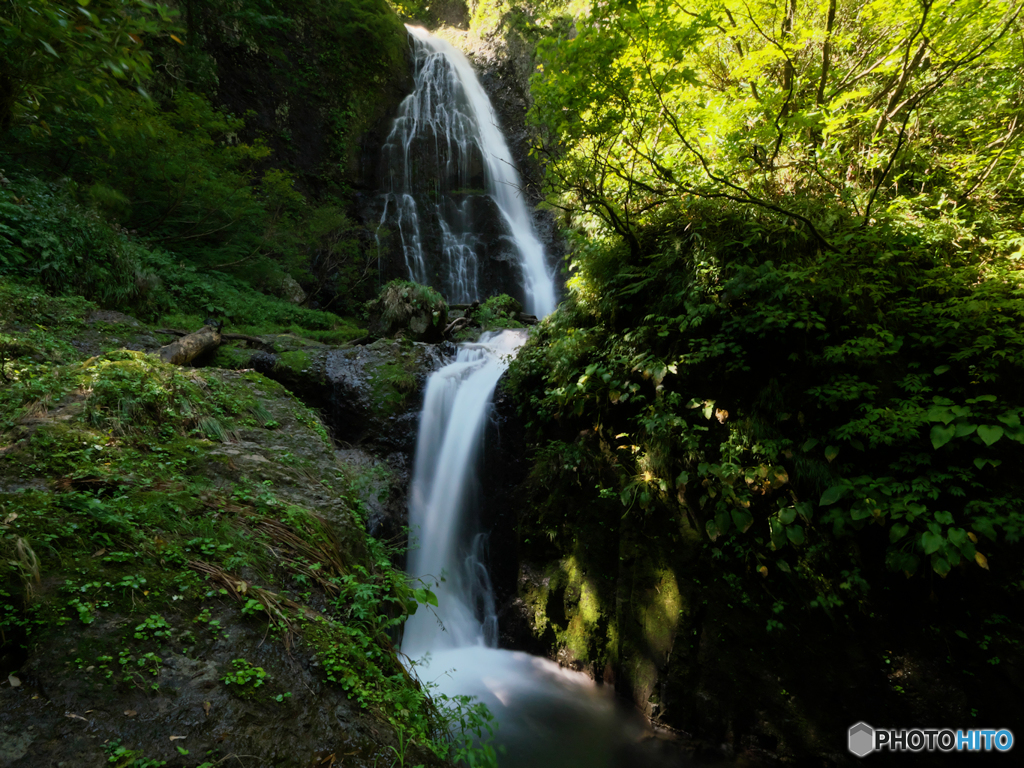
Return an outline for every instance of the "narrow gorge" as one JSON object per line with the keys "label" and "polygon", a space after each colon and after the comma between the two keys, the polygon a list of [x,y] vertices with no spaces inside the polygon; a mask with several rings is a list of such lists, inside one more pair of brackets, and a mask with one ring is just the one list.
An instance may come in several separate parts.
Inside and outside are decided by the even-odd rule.
{"label": "narrow gorge", "polygon": [[[0,12],[0,768],[683,768],[690,766],[1012,765],[1024,727],[1024,173],[1024,2],[753,4],[736,0],[570,2],[559,0],[207,0],[162,4],[139,0],[9,0]],[[930,732],[945,734],[936,748],[914,745]]]}

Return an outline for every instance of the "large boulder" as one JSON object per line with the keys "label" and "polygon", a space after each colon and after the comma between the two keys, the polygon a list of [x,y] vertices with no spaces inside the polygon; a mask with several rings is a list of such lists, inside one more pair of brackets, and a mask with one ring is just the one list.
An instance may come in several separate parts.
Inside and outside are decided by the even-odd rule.
{"label": "large boulder", "polygon": [[434,289],[404,280],[393,280],[383,287],[377,299],[369,304],[370,328],[371,335],[392,338],[400,334],[405,338],[422,342],[441,342],[447,319],[447,305],[443,297]]}

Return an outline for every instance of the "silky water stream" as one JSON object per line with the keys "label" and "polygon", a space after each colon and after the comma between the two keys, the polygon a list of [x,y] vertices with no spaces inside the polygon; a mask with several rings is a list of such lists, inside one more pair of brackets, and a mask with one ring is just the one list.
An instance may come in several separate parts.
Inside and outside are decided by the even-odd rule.
{"label": "silky water stream", "polygon": [[[410,574],[430,584],[439,598],[436,612],[423,608],[406,623],[401,651],[415,662],[414,673],[447,695],[471,695],[485,703],[498,722],[497,742],[506,749],[499,761],[502,768],[604,768],[662,764],[637,746],[646,732],[641,720],[622,711],[608,691],[544,658],[497,648],[497,616],[486,559],[486,533],[479,528],[480,497],[477,479],[493,390],[526,336],[526,331],[509,330],[460,345],[455,359],[429,377],[421,413],[408,516],[414,540],[408,563]],[[517,264],[514,275],[529,311],[542,318],[554,310],[556,290],[509,152],[490,102],[468,60],[451,45],[418,28],[409,28],[415,69],[413,93],[403,101],[385,149],[382,229],[398,233],[409,279],[438,286],[451,302],[481,299],[481,277],[496,254]],[[483,181],[482,189],[469,195],[462,188],[472,180]]]}
{"label": "silky water stream", "polygon": [[643,734],[642,724],[621,712],[610,695],[581,674],[563,670],[553,662],[521,652],[497,649],[497,621],[484,552],[485,534],[477,529],[477,475],[493,390],[525,336],[525,331],[503,331],[460,346],[455,360],[432,375],[428,381],[421,418],[409,508],[411,528],[419,543],[410,553],[409,572],[426,580],[438,595],[437,611],[420,610],[406,624],[401,650],[417,662],[416,671],[421,680],[434,682],[441,693],[472,695],[485,703],[498,722],[497,740],[507,751],[498,761],[502,768],[523,767],[595,768],[648,764],[648,760],[637,761],[636,743]]}

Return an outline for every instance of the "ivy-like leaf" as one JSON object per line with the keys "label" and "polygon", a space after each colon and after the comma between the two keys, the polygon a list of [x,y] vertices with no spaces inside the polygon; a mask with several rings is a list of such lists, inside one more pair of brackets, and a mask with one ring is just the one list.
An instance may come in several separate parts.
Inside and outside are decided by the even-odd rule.
{"label": "ivy-like leaf", "polygon": [[956,432],[955,426],[944,426],[936,425],[932,427],[930,435],[932,444],[935,449],[939,449],[953,438]]}
{"label": "ivy-like leaf", "polygon": [[895,543],[905,536],[909,531],[909,526],[903,523],[896,523],[891,528],[889,534],[890,542]]}
{"label": "ivy-like leaf", "polygon": [[921,539],[922,546],[926,555],[930,555],[936,552],[942,547],[944,542],[942,536],[933,532],[929,531],[922,534]]}
{"label": "ivy-like leaf", "polygon": [[753,523],[753,518],[747,510],[735,509],[731,511],[732,519],[737,528],[742,533],[747,531]]}
{"label": "ivy-like leaf", "polygon": [[983,425],[978,427],[977,434],[987,446],[991,446],[1003,436],[1004,432],[1004,427],[997,425]]}
{"label": "ivy-like leaf", "polygon": [[799,525],[793,525],[786,528],[786,534],[791,544],[795,546],[802,546],[805,542],[805,537],[803,528]]}

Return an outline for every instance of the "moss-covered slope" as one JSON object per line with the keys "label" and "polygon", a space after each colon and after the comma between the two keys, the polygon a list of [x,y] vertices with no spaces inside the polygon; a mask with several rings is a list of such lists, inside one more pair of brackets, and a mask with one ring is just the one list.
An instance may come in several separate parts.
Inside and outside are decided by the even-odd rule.
{"label": "moss-covered slope", "polygon": [[346,754],[346,764],[368,765],[388,754],[396,726],[422,745],[443,726],[437,709],[399,665],[388,636],[416,601],[384,549],[364,533],[364,508],[354,490],[355,476],[338,462],[320,419],[279,384],[255,372],[179,368],[114,343],[147,330],[123,315],[97,330],[93,307],[80,299],[55,299],[29,286],[5,284],[4,336],[5,356],[0,390],[0,631],[4,728],[0,735],[0,761],[5,765],[137,765],[197,766],[235,754],[247,765],[304,765],[331,754]]}

